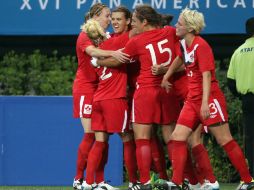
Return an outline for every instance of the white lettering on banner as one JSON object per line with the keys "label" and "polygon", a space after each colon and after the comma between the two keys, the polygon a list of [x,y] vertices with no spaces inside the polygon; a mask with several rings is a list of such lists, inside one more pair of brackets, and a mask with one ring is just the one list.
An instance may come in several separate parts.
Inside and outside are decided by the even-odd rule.
{"label": "white lettering on banner", "polygon": [[244,0],[236,0],[233,7],[235,8],[239,5],[240,5],[244,8],[246,8],[246,6]]}
{"label": "white lettering on banner", "polygon": [[174,9],[182,9],[182,6],[177,5],[180,3],[182,3],[182,0],[175,0],[174,3],[173,7],[174,5]]}
{"label": "white lettering on banner", "polygon": [[144,3],[143,2],[142,0],[135,0],[134,5],[133,3],[132,9],[135,9],[136,6]]}
{"label": "white lettering on banner", "polygon": [[207,0],[206,3],[206,8],[210,8],[210,0]]}
{"label": "white lettering on banner", "polygon": [[[28,10],[32,10],[32,6],[29,4],[29,0],[23,0],[23,3],[21,7],[20,6],[20,10],[24,10],[26,7]],[[42,10],[46,10],[48,4],[48,0],[38,0],[39,5],[41,9]],[[55,9],[58,10],[60,9],[60,0],[55,0]]]}
{"label": "white lettering on banner", "polygon": [[39,5],[40,3],[41,10],[45,10],[47,6],[48,2],[48,0],[45,0],[43,4],[43,0],[39,0]]}
{"label": "white lettering on banner", "polygon": [[77,0],[77,9],[80,9],[82,4],[85,4],[86,2],[86,0]]}
{"label": "white lettering on banner", "polygon": [[20,10],[26,9],[25,8],[26,6],[28,10],[31,10],[32,8],[29,3],[29,0],[23,0],[23,3],[21,7],[20,6]]}
{"label": "white lettering on banner", "polygon": [[[174,9],[176,10],[183,9],[186,7],[193,9],[204,9],[217,8],[224,9],[229,8],[234,9],[238,8],[239,9],[254,8],[254,0],[250,1],[242,0],[233,0],[229,1],[223,0],[190,0],[186,1],[180,0],[172,0],[172,3],[166,0],[133,0],[94,0],[90,1],[84,0],[76,0],[76,9],[79,10],[83,7],[88,8],[92,6],[97,3],[103,3],[107,5],[111,9],[119,6],[127,2],[128,7],[134,9],[138,5],[146,4],[150,4],[153,8],[158,9]],[[52,6],[52,2],[54,3],[54,0],[32,0],[34,1],[26,0],[22,0],[22,5],[20,6],[20,10],[28,11],[34,9],[38,7],[34,5],[35,3],[39,4],[39,10],[45,10]],[[55,10],[60,10],[63,1],[69,1],[67,0],[55,0],[55,4],[53,5]],[[70,1],[69,3],[74,1]]]}
{"label": "white lettering on banner", "polygon": [[166,9],[166,0],[160,0],[160,3],[159,1],[158,3],[159,0],[152,0],[151,5],[154,9],[155,8],[160,9],[162,5],[163,10],[164,9]]}
{"label": "white lettering on banner", "polygon": [[56,10],[59,10],[60,8],[60,0],[56,0]]}
{"label": "white lettering on banner", "polygon": [[120,0],[110,0],[110,6],[109,7],[111,8],[120,6],[121,3]]}
{"label": "white lettering on banner", "polygon": [[217,0],[217,5],[221,8],[227,8],[229,6],[226,4],[223,5],[220,1],[222,0]]}
{"label": "white lettering on banner", "polygon": [[[199,7],[198,0],[190,0],[190,5],[189,6],[192,10],[194,7],[194,9],[198,9]],[[195,4],[195,7],[194,6]]]}

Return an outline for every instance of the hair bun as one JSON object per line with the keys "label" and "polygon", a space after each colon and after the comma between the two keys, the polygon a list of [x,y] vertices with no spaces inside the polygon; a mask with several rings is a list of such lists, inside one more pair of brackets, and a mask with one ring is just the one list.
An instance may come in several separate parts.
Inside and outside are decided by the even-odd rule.
{"label": "hair bun", "polygon": [[89,19],[86,23],[81,26],[81,30],[86,33],[87,33],[88,37],[92,40],[96,40],[100,38],[105,38],[106,36],[106,35],[103,29],[98,22],[99,21],[97,21],[93,19]]}

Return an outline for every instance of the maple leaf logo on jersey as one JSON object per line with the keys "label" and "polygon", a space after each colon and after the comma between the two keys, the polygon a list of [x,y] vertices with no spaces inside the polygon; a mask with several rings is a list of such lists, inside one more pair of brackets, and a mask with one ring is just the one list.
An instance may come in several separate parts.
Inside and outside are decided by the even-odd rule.
{"label": "maple leaf logo on jersey", "polygon": [[187,49],[186,44],[184,39],[180,41],[181,45],[180,47],[183,54],[184,55],[183,58],[185,65],[189,65],[193,63],[195,59],[194,58],[195,52],[198,46],[198,44],[196,44],[191,52],[187,52]]}
{"label": "maple leaf logo on jersey", "polygon": [[92,110],[92,105],[89,104],[85,104],[84,107],[84,114],[91,114]]}

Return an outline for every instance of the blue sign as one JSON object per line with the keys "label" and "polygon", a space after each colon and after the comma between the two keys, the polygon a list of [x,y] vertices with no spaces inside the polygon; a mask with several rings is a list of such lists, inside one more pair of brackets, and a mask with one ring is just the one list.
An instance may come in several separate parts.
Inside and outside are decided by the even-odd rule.
{"label": "blue sign", "polygon": [[254,0],[7,0],[0,0],[0,35],[74,35],[79,33],[81,24],[83,23],[85,15],[93,4],[99,2],[106,4],[112,9],[122,4],[132,10],[139,4],[148,4],[155,8],[159,13],[166,13],[174,15],[173,25],[175,23],[181,10],[187,7],[200,11],[204,13],[207,26],[203,32],[207,34],[221,34],[244,33],[245,21],[250,17],[254,16]]}
{"label": "blue sign", "polygon": [[[72,97],[68,96],[0,96],[0,182],[0,186],[42,186],[71,186],[76,172],[76,163],[78,146],[84,134],[80,119],[74,119],[72,116]],[[109,154],[108,161],[105,168],[105,180],[110,181],[111,185],[118,186],[123,185],[123,144],[118,134],[115,134],[110,137],[109,144]]]}

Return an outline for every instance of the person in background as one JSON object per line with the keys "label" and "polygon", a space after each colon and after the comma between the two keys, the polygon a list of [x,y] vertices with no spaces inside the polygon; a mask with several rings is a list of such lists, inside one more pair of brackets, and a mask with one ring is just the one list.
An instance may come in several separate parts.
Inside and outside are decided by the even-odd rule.
{"label": "person in background", "polygon": [[234,96],[241,98],[242,104],[244,127],[244,140],[245,154],[248,161],[249,168],[252,175],[254,175],[254,17],[250,17],[246,22],[246,31],[248,38],[234,53],[232,56],[227,74],[228,82],[228,86]]}
{"label": "person in background", "polygon": [[181,47],[182,51],[176,58],[164,76],[161,85],[164,88],[168,91],[170,90],[172,84],[168,81],[178,67],[179,68],[184,62],[188,78],[188,89],[189,89],[185,103],[182,109],[175,128],[171,136],[170,145],[172,152],[171,163],[172,161],[173,173],[172,182],[168,183],[169,189],[182,189],[183,179],[183,173],[187,157],[187,139],[196,128],[200,122],[205,126],[207,126],[210,133],[216,138],[217,142],[225,151],[233,165],[239,173],[242,181],[238,188],[239,190],[246,189],[250,189],[254,187],[254,181],[250,174],[242,151],[238,144],[233,138],[230,132],[228,122],[228,117],[226,107],[226,102],[223,94],[219,87],[218,83],[215,76],[215,64],[212,50],[206,41],[198,35],[205,26],[203,14],[195,10],[186,9],[181,12],[176,25],[176,33],[181,39]]}
{"label": "person in background", "polygon": [[[121,53],[113,51],[104,51],[97,48],[98,43],[104,39],[106,35],[104,31],[109,26],[110,20],[110,13],[109,8],[105,5],[100,3],[96,3],[91,7],[89,12],[86,16],[86,21],[90,22],[93,20],[97,22],[97,25],[99,25],[104,29],[99,31],[94,28],[91,29],[94,31],[89,37],[86,31],[85,25],[86,24],[82,25],[82,30],[79,35],[77,40],[76,47],[76,52],[78,60],[78,65],[76,74],[75,79],[73,83],[73,114],[74,118],[80,118],[85,133],[78,148],[77,158],[76,173],[73,184],[73,189],[80,189],[83,182],[84,176],[84,171],[87,166],[87,160],[89,152],[94,142],[94,133],[91,129],[91,119],[92,107],[93,95],[97,87],[98,79],[94,68],[90,65],[91,55],[95,56],[113,56],[121,60]],[[97,176],[99,181],[104,179],[104,174]]]}

